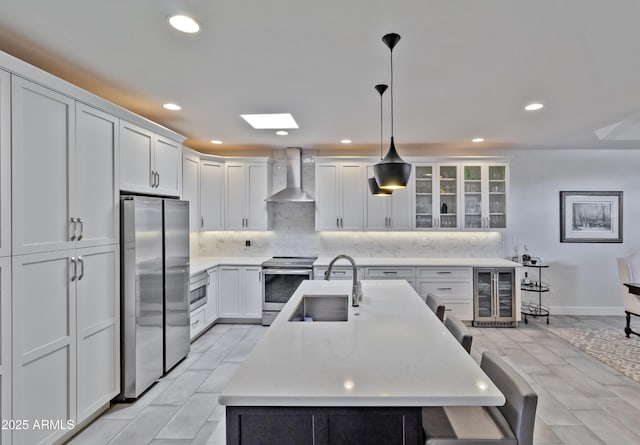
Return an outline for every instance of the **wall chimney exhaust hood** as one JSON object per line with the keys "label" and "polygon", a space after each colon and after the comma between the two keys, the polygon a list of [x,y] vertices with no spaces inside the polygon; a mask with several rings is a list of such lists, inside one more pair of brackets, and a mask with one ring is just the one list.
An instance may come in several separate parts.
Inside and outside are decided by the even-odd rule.
{"label": "wall chimney exhaust hood", "polygon": [[301,154],[301,148],[295,147],[288,147],[286,150],[287,161],[286,172],[286,188],[265,199],[268,202],[314,202],[314,198],[302,190],[301,183],[301,173],[302,169]]}

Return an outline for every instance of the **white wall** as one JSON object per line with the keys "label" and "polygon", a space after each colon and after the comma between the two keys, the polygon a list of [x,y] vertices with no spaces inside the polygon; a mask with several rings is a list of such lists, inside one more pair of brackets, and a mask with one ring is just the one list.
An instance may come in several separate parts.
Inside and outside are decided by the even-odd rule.
{"label": "white wall", "polygon": [[[543,296],[544,302],[552,308],[552,313],[577,314],[622,314],[622,305],[615,258],[640,250],[640,232],[636,229],[640,214],[640,150],[511,150],[507,153],[510,158],[511,171],[511,202],[509,230],[503,234],[504,257],[512,257],[514,241],[520,246],[518,253],[522,254],[522,245],[527,244],[531,255],[541,257],[545,263],[550,263],[551,267],[543,271],[543,280],[552,286],[552,290]],[[623,191],[623,243],[560,243],[559,191]]]}

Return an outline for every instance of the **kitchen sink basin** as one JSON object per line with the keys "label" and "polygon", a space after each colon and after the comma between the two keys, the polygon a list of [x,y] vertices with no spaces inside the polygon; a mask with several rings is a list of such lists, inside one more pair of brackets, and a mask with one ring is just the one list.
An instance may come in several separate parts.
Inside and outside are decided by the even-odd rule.
{"label": "kitchen sink basin", "polygon": [[306,322],[341,321],[347,321],[348,317],[349,299],[348,295],[344,294],[332,295],[319,295],[311,294],[309,295],[303,295],[301,301],[295,310],[289,321],[294,322]]}

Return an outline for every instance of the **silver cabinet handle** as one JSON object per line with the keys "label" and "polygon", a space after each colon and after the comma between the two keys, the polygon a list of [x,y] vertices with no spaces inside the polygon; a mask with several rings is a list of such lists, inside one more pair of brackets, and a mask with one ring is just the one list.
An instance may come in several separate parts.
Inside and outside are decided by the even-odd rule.
{"label": "silver cabinet handle", "polygon": [[453,289],[450,287],[438,287],[437,290],[442,291],[449,291]]}
{"label": "silver cabinet handle", "polygon": [[338,216],[336,219],[336,225],[338,229],[340,226],[340,219]]}
{"label": "silver cabinet handle", "polygon": [[345,275],[346,273],[346,271],[332,271],[332,275]]}
{"label": "silver cabinet handle", "polygon": [[436,273],[439,275],[450,274],[453,272],[449,271],[437,271]]}
{"label": "silver cabinet handle", "polygon": [[77,238],[78,242],[79,241],[83,238],[83,219],[81,218],[77,218],[77,222],[79,223],[80,227],[80,233]]}
{"label": "silver cabinet handle", "polygon": [[152,188],[155,188],[155,173],[152,169],[150,172],[150,184]]}
{"label": "silver cabinet handle", "polygon": [[156,172],[157,181],[156,184],[156,188],[158,188],[160,184],[160,179],[159,179],[160,177],[159,172]]}
{"label": "silver cabinet handle", "polygon": [[201,219],[201,228],[204,227],[204,220],[202,216]]}
{"label": "silver cabinet handle", "polygon": [[83,256],[78,256],[77,261],[79,262],[81,266],[81,271],[77,278],[79,282],[84,276],[84,269],[85,271],[84,265],[84,261],[82,257]]}
{"label": "silver cabinet handle", "polygon": [[71,217],[70,220],[70,221],[72,225],[71,230],[72,228],[72,234],[70,238],[70,241],[74,241],[76,238],[76,229],[77,221],[75,217]]}
{"label": "silver cabinet handle", "polygon": [[392,227],[392,222],[391,217],[388,217],[388,223],[387,227],[390,228]]}
{"label": "silver cabinet handle", "polygon": [[198,318],[195,322],[191,323],[191,327],[193,327],[197,326],[200,320]]}
{"label": "silver cabinet handle", "polygon": [[383,271],[383,274],[386,275],[396,275],[399,273],[396,271]]}
{"label": "silver cabinet handle", "polygon": [[340,221],[340,227],[343,228],[343,219],[341,216]]}
{"label": "silver cabinet handle", "polygon": [[73,265],[73,270],[74,268],[73,274],[70,279],[72,282],[76,280],[77,276],[77,265],[76,258],[71,256],[70,261]]}

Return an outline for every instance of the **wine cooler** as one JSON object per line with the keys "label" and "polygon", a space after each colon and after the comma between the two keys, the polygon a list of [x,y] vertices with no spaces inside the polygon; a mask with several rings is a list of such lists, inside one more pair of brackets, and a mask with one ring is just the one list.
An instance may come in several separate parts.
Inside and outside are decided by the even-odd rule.
{"label": "wine cooler", "polygon": [[516,288],[515,283],[515,270],[512,268],[474,268],[474,317],[473,326],[514,327],[517,325],[515,309]]}

